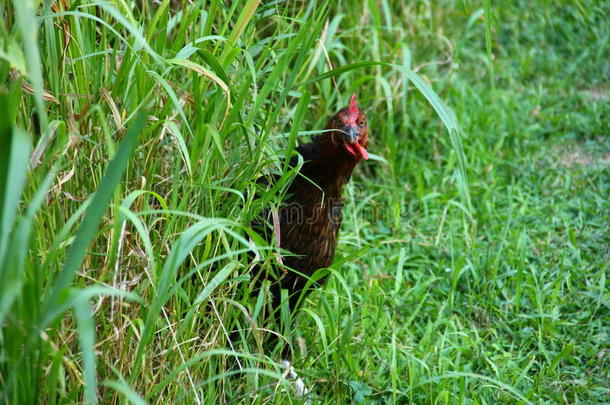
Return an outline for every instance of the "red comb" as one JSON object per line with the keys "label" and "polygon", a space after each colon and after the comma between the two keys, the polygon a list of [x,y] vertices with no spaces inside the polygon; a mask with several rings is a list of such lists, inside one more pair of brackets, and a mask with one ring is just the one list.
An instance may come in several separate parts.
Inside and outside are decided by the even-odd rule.
{"label": "red comb", "polygon": [[357,99],[357,95],[355,93],[351,95],[351,96],[349,104],[349,113],[352,114],[356,114],[358,111]]}

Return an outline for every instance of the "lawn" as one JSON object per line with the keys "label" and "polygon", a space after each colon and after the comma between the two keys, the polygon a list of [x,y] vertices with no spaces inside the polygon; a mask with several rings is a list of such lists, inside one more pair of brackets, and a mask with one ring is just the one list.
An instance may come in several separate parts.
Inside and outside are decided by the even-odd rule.
{"label": "lawn", "polygon": [[[164,0],[160,1],[6,0],[0,6],[0,404],[129,403],[217,403],[598,404],[610,402],[610,63],[610,3],[603,1],[428,1],[366,0],[330,2]],[[339,243],[328,281],[291,314],[284,300],[280,325],[262,315],[272,306],[267,293],[253,294],[251,270],[255,261],[264,268],[278,269],[273,242],[256,237],[249,225],[262,208],[254,200],[257,177],[281,172],[280,186],[263,191],[268,206],[276,206],[296,173],[283,170],[285,156],[324,126],[329,116],[344,105],[354,92],[369,119],[371,159],[358,166],[344,194],[346,202]],[[312,394],[299,397],[282,369],[280,354],[288,343],[294,349],[293,366]],[[276,347],[267,345],[271,332],[285,336]],[[232,330],[240,330],[239,340],[227,339]]]}

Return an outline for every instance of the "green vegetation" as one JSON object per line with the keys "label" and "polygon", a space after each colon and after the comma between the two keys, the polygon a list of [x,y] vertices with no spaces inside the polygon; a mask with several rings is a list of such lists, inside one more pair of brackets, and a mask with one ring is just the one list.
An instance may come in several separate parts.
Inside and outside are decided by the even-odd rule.
{"label": "green vegetation", "polygon": [[[185,0],[142,1],[8,0],[0,4],[0,402],[14,404],[45,403],[301,403],[278,363],[281,344],[272,352],[262,350],[268,329],[285,334],[295,349],[294,367],[311,389],[313,403],[494,404],[604,403],[610,398],[610,132],[608,128],[610,5],[602,1],[481,2],[468,0],[318,2]],[[259,208],[252,200],[257,176],[282,170],[284,159],[354,93],[370,117],[372,159],[358,167],[349,187],[341,238],[329,284],[308,296],[300,311],[284,314],[282,325],[262,322],[270,304],[264,295],[250,298],[253,251],[267,268],[277,268],[274,251],[248,229]],[[263,194],[269,205],[276,204],[293,173],[285,173],[279,187]],[[242,339],[230,345],[226,333],[240,327]],[[464,157],[468,184],[460,171]]]}

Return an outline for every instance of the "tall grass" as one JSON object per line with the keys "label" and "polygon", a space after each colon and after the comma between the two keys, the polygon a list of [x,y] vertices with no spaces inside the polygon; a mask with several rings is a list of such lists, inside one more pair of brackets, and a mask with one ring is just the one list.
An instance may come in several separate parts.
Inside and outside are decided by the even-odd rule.
{"label": "tall grass", "polygon": [[[158,403],[299,402],[277,361],[286,343],[295,348],[295,364],[318,402],[498,403],[594,400],[607,393],[608,363],[602,352],[608,333],[608,269],[602,248],[607,241],[607,172],[596,164],[582,173],[550,163],[539,169],[534,162],[553,148],[543,139],[553,128],[580,142],[589,135],[596,149],[608,147],[595,136],[607,132],[607,105],[571,93],[568,101],[547,97],[548,91],[585,86],[564,62],[576,60],[579,38],[587,35],[590,63],[579,68],[594,80],[603,80],[601,49],[607,48],[608,30],[600,23],[608,8],[568,6],[555,16],[552,4],[541,4],[535,17],[523,3],[497,10],[491,2],[392,2],[160,1],[13,1],[0,3],[0,398],[7,403]],[[283,301],[280,326],[267,316],[272,304],[265,290],[253,296],[252,263],[277,272],[275,248],[248,228],[262,207],[253,201],[258,176],[281,172],[277,187],[258,191],[266,205],[277,206],[295,171],[286,171],[285,157],[324,125],[328,115],[344,105],[351,92],[357,92],[373,129],[370,161],[360,167],[346,194],[346,220],[328,285],[292,314]],[[527,33],[549,42],[552,51],[537,57]],[[544,69],[565,71],[569,81],[543,76]],[[281,334],[280,345],[270,351],[265,344],[270,334]],[[582,113],[558,119],[555,109]],[[240,330],[241,341],[229,340],[231,330]],[[580,350],[583,363],[584,367],[571,360]]]}

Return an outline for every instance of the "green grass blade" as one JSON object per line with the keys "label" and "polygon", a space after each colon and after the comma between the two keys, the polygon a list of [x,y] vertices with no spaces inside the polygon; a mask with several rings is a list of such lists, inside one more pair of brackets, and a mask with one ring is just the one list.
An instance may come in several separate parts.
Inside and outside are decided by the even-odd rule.
{"label": "green grass blade", "polygon": [[233,235],[237,239],[241,239],[241,243],[247,246],[249,243],[231,232],[228,228],[232,222],[220,219],[209,219],[205,218],[185,230],[173,247],[158,275],[159,280],[156,290],[155,296],[149,306],[141,333],[141,337],[135,355],[135,362],[132,372],[132,377],[136,377],[142,364],[145,349],[150,341],[155,330],[156,322],[159,320],[162,307],[169,299],[171,294],[171,288],[176,277],[178,269],[196,246],[209,234],[216,231],[223,231]]}
{"label": "green grass blade", "polygon": [[493,387],[499,390],[502,390],[508,393],[516,400],[524,404],[530,405],[534,404],[530,401],[514,387],[490,377],[474,373],[464,372],[450,372],[445,374],[423,381],[418,385],[423,385],[432,382],[439,382],[446,379],[455,379],[464,377],[484,381]]}
{"label": "green grass blade", "polygon": [[144,399],[135,392],[127,383],[123,381],[111,380],[106,380],[101,383],[101,385],[111,388],[116,391],[122,394],[127,401],[132,404],[137,405],[145,405],[148,403]]}
{"label": "green grass blade", "polygon": [[75,290],[69,293],[66,299],[59,304],[53,307],[47,316],[51,321],[62,315],[66,311],[70,308],[78,304],[77,300],[90,300],[96,297],[103,296],[108,296],[117,297],[131,301],[141,303],[143,303],[142,299],[135,293],[110,287],[106,287],[98,285],[97,285]]}
{"label": "green grass blade", "polygon": [[85,389],[84,393],[86,402],[90,404],[97,404],[97,381],[96,362],[94,349],[96,340],[95,335],[95,325],[91,311],[90,301],[84,298],[79,298],[74,302],[73,307],[74,314],[77,322],[77,327],[80,345],[82,353],[83,370]]}
{"label": "green grass blade", "polygon": [[136,27],[120,12],[109,3],[104,1],[96,1],[94,4],[98,5],[102,9],[111,16],[132,35],[136,43],[136,50],[141,47],[145,50],[152,56],[154,60],[160,62],[163,58],[159,55],[151,48],[142,31],[139,27]]}
{"label": "green grass blade", "polygon": [[192,176],[192,169],[190,157],[186,143],[186,142],[177,124],[173,121],[167,120],[164,125],[175,141],[179,152],[182,159],[189,175]]}
{"label": "green grass blade", "polygon": [[0,273],[0,284],[2,287],[0,290],[0,324],[3,324],[5,317],[10,310],[14,300],[21,294],[21,289],[26,275],[25,271],[25,267],[26,256],[28,252],[24,247],[30,245],[30,240],[34,225],[34,218],[43,203],[47,193],[57,172],[56,167],[53,167],[46,176],[33,197],[25,213],[17,222],[10,241],[8,251],[13,253],[6,256],[6,260],[0,262],[3,263]]}
{"label": "green grass blade", "polygon": [[184,124],[187,128],[190,135],[193,136],[193,132],[190,125],[185,113],[180,103],[179,99],[174,90],[170,85],[161,75],[154,71],[148,71],[147,73],[158,81],[165,90],[170,98],[172,102],[178,113],[182,119]]}
{"label": "green grass blade", "polygon": [[227,40],[226,46],[220,57],[220,59],[222,66],[227,67],[232,61],[236,54],[234,51],[234,47],[238,40],[241,36],[250,21],[260,2],[260,0],[248,0],[243,7],[236,23]]}
{"label": "green grass blade", "polygon": [[489,71],[491,88],[495,89],[494,69],[493,60],[492,47],[493,43],[492,34],[492,20],[493,16],[492,13],[491,0],[483,0],[484,5],[485,25],[485,38],[487,54],[489,66]]}
{"label": "green grass blade", "polygon": [[48,320],[48,315],[56,304],[61,292],[69,286],[87,253],[87,248],[97,232],[99,223],[126,168],[129,159],[136,146],[138,137],[142,131],[146,117],[146,112],[140,112],[130,127],[119,147],[114,159],[110,162],[100,185],[88,208],[70,249],[62,270],[55,282],[50,297],[46,300],[45,311],[41,327],[46,327]]}
{"label": "green grass blade", "polygon": [[42,132],[46,137],[47,121],[48,123],[47,114],[43,99],[43,85],[42,66],[38,44],[38,21],[35,10],[33,0],[13,0],[18,27],[21,31],[28,71],[28,76],[32,84],[38,115],[40,121]]}
{"label": "green grass blade", "polygon": [[[311,93],[305,90],[302,95],[297,106],[288,140],[287,151],[287,156],[290,156],[291,152],[295,149],[296,145],[297,137],[298,133],[302,126],[309,104]],[[284,171],[288,170],[289,164],[289,159],[286,159],[284,166]]]}
{"label": "green grass blade", "polygon": [[[17,214],[22,192],[24,187],[27,171],[27,166],[31,145],[29,138],[23,130],[16,128],[11,131],[8,129],[7,133],[0,134],[0,244],[0,264],[4,263],[5,259],[6,251],[12,228]],[[4,271],[0,267],[0,276]]]}
{"label": "green grass blade", "polygon": [[72,307],[77,323],[77,329],[82,355],[83,371],[85,388],[84,392],[87,403],[92,404],[97,403],[97,376],[95,347],[96,341],[95,324],[92,312],[90,301],[93,297],[102,296],[116,296],[128,299],[134,301],[141,301],[139,297],[135,294],[111,288],[96,286],[85,288],[86,289],[77,290],[70,294],[63,304],[54,308],[54,314],[50,315],[51,319],[61,314],[70,307]]}

